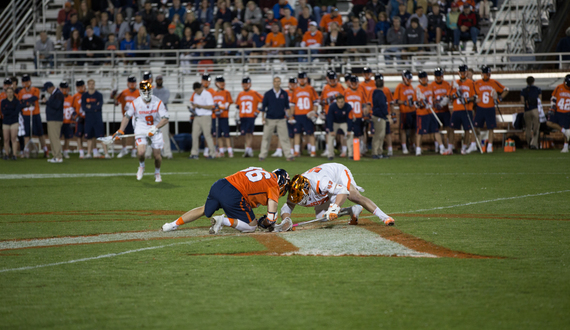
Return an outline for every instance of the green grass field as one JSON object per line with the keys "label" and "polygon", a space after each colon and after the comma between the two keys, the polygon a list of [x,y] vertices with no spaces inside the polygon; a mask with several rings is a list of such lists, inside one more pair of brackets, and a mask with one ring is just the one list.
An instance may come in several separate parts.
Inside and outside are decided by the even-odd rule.
{"label": "green grass field", "polygon": [[[183,212],[203,204],[213,181],[250,166],[260,166],[269,171],[281,166],[294,176],[326,161],[304,157],[294,161],[245,159],[189,160],[180,155],[162,165],[163,182],[158,185],[150,175],[136,182],[136,159],[94,160],[67,159],[63,164],[49,164],[42,160],[0,161],[0,329],[102,329],[163,328],[228,329],[570,329],[570,157],[556,150],[533,152],[523,150],[509,155],[498,151],[491,155],[399,157],[377,161],[366,158],[359,162],[336,160],[348,166],[367,195],[396,220],[394,231],[435,247],[489,258],[435,257],[279,255],[263,244],[263,239],[286,241],[303,236],[318,248],[331,246],[350,255],[381,248],[380,241],[398,245],[365,228],[387,229],[368,213],[362,214],[375,224],[347,228],[345,220],[283,234],[265,233],[246,235],[225,227],[221,236],[208,236],[209,219],[198,220],[173,233],[157,232],[163,223],[174,220]],[[297,208],[295,222],[309,219],[312,210]],[[131,174],[99,177],[85,174]],[[147,173],[153,173],[153,164],[147,160]],[[51,177],[46,174],[67,174],[63,177]],[[255,214],[262,215],[266,211],[261,207]]]}

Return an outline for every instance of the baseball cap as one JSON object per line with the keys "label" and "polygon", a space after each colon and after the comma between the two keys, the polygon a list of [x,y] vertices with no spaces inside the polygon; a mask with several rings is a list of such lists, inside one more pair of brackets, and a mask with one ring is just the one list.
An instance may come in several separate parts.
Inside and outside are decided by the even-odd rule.
{"label": "baseball cap", "polygon": [[54,87],[54,84],[52,82],[48,81],[46,82],[45,82],[43,87],[42,90],[43,91],[47,91],[48,88],[53,87]]}
{"label": "baseball cap", "polygon": [[59,85],[60,88],[69,88],[68,82],[66,81],[62,81]]}
{"label": "baseball cap", "polygon": [[6,78],[3,83],[6,85],[11,85],[12,83],[11,79],[7,78]]}
{"label": "baseball cap", "polygon": [[312,26],[317,26],[317,23],[314,21],[312,21],[308,24]]}
{"label": "baseball cap", "polygon": [[24,82],[31,81],[31,79],[29,75],[28,74],[24,74],[22,77],[21,81]]}
{"label": "baseball cap", "polygon": [[176,25],[174,24],[169,24],[168,27],[168,29],[175,29],[176,27]]}

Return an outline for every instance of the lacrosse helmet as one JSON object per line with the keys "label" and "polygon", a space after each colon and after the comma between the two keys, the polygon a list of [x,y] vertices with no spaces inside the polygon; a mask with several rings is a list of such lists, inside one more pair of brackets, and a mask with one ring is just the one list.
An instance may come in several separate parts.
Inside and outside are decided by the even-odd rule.
{"label": "lacrosse helmet", "polygon": [[462,79],[466,79],[467,76],[468,66],[464,64],[465,65],[460,65],[458,70],[460,78]]}
{"label": "lacrosse helmet", "polygon": [[289,186],[290,180],[288,173],[283,169],[276,169],[272,172],[277,176],[277,180],[279,188],[279,196],[285,196],[289,190]]}
{"label": "lacrosse helmet", "polygon": [[441,68],[439,67],[434,70],[434,76],[437,77],[442,77],[444,74],[444,70]]}
{"label": "lacrosse helmet", "polygon": [[363,69],[363,73],[372,73],[372,69],[368,67],[364,67]]}
{"label": "lacrosse helmet", "polygon": [[570,88],[570,74],[569,74],[565,76],[564,82],[566,86],[566,87]]}
{"label": "lacrosse helmet", "polygon": [[288,201],[294,204],[298,204],[306,201],[309,197],[309,193],[310,183],[308,179],[301,175],[295,175],[292,179],[290,183]]}
{"label": "lacrosse helmet", "polygon": [[216,75],[215,82],[225,82],[225,80],[223,76],[222,75],[218,75],[217,77]]}
{"label": "lacrosse helmet", "polygon": [[67,81],[62,81],[59,85],[60,88],[69,88],[69,85]]}
{"label": "lacrosse helmet", "polygon": [[374,76],[374,80],[382,80],[383,82],[384,78],[383,74],[379,73],[378,73]]}
{"label": "lacrosse helmet", "polygon": [[327,74],[327,78],[331,80],[336,80],[337,78],[337,73],[334,71],[328,71]]}
{"label": "lacrosse helmet", "polygon": [[142,96],[144,101],[149,102],[151,101],[152,97],[152,86],[149,81],[145,80],[144,80],[140,82],[139,87],[141,91]]}
{"label": "lacrosse helmet", "polygon": [[289,83],[292,84],[297,84],[297,78],[292,76],[292,77],[289,78]]}

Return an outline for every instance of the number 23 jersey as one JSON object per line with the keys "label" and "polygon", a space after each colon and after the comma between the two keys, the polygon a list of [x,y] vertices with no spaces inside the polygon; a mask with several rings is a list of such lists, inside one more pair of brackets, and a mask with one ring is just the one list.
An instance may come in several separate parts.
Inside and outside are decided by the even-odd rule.
{"label": "number 23 jersey", "polygon": [[125,115],[134,118],[134,128],[135,134],[146,134],[152,126],[156,125],[160,122],[161,118],[169,118],[169,114],[161,100],[157,96],[152,96],[150,103],[145,102],[142,97],[139,97],[134,100],[127,103],[125,107]]}

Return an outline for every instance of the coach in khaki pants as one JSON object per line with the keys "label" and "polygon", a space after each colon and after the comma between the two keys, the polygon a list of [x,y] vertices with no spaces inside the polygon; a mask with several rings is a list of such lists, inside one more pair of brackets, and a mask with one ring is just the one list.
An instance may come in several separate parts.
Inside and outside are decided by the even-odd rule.
{"label": "coach in khaki pants", "polygon": [[[52,163],[62,163],[62,149],[60,140],[61,130],[63,122],[64,96],[60,90],[53,85],[53,83],[48,81],[44,85],[42,90],[48,93],[49,97],[46,103],[46,114],[48,134],[50,142],[53,158],[47,160]],[[68,87],[66,82],[61,82],[60,87],[68,88]]]}
{"label": "coach in khaki pants", "polygon": [[[289,97],[287,92],[280,88],[282,78],[276,77],[273,80],[273,88],[265,93],[263,100],[261,109],[264,128],[260,154],[259,155],[259,160],[264,160],[267,156],[270,143],[274,133],[276,130],[281,146],[289,146],[289,141],[287,123],[288,111],[290,110],[289,105]],[[290,148],[284,147],[284,155],[288,161],[293,159],[293,155],[291,155]]]}
{"label": "coach in khaki pants", "polygon": [[213,96],[207,91],[204,88],[199,82],[194,82],[193,87],[194,93],[191,98],[190,106],[195,112],[195,117],[192,126],[192,149],[190,159],[199,159],[199,142],[200,134],[203,133],[206,140],[207,147],[204,153],[205,158],[212,158],[215,153],[215,145],[214,145],[211,133],[211,121],[212,111],[214,108]]}
{"label": "coach in khaki pants", "polygon": [[386,131],[386,127],[388,111],[388,106],[386,97],[382,89],[382,80],[377,80],[376,85],[377,89],[373,91],[372,98],[372,119],[375,131],[372,142],[372,155],[373,159],[379,159],[383,158],[383,145]]}

